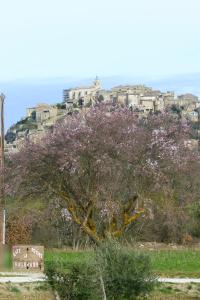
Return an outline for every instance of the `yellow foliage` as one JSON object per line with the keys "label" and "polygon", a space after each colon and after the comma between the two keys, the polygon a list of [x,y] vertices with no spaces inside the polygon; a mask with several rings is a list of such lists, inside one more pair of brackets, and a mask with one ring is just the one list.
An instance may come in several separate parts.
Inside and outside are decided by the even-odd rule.
{"label": "yellow foliage", "polygon": [[143,209],[141,210],[140,210],[134,214],[135,215],[129,216],[129,215],[125,213],[124,216],[124,225],[126,226],[128,225],[140,217],[142,213],[143,215],[144,211]]}

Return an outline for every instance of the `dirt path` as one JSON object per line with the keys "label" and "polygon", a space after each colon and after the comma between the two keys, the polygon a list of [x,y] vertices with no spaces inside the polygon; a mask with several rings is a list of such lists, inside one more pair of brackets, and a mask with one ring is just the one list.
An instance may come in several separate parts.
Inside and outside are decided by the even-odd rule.
{"label": "dirt path", "polygon": [[158,281],[162,283],[181,283],[179,284],[184,283],[200,283],[200,278],[158,278]]}
{"label": "dirt path", "polygon": [[46,277],[44,274],[32,273],[22,273],[4,272],[0,272],[0,283],[6,283],[10,282],[15,283],[23,283],[40,282],[44,282],[46,281]]}
{"label": "dirt path", "polygon": [[[0,283],[9,283],[7,282],[16,283],[22,283],[41,282],[45,282],[47,278],[46,277],[44,274],[34,273],[22,273],[4,272],[0,272]],[[167,278],[161,277],[157,279],[159,280],[158,281],[162,283],[200,283],[200,278]]]}

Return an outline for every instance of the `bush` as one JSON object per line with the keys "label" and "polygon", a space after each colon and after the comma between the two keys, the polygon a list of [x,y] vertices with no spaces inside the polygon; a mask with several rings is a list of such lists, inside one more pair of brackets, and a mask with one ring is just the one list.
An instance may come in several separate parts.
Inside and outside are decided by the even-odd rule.
{"label": "bush", "polygon": [[29,244],[31,242],[31,238],[32,230],[31,225],[29,221],[26,217],[22,215],[18,212],[18,216],[17,213],[10,213],[6,220],[6,239],[7,245],[25,244]]}
{"label": "bush", "polygon": [[[79,261],[75,263],[66,265],[62,264],[58,265],[59,264],[51,264],[46,272],[47,276],[48,276],[49,282],[53,288],[57,291],[59,295],[62,300],[95,300],[94,295],[98,295],[96,277],[94,272],[94,268],[89,264],[85,262],[80,263]],[[96,298],[99,299],[101,298]]]}
{"label": "bush", "polygon": [[[150,225],[151,226],[154,233],[154,240],[164,243],[178,243],[178,244],[182,243],[183,238],[187,232],[187,227],[188,215],[185,210],[181,206],[177,209],[175,205],[173,203],[169,203],[160,207],[155,210],[154,209],[155,216]],[[152,236],[150,240],[153,240]]]}
{"label": "bush", "polygon": [[155,279],[151,272],[151,264],[148,256],[141,254],[120,246],[116,241],[109,240],[101,244],[96,250],[95,254],[89,260],[68,264],[64,263],[55,263],[48,266],[47,274],[49,281],[53,288],[57,290],[61,299],[70,300],[98,300],[102,299],[113,300],[124,300],[135,299],[139,296],[143,296],[150,292],[154,288]]}
{"label": "bush", "polygon": [[188,226],[188,231],[190,234],[196,238],[200,238],[200,202],[197,202],[193,204],[189,207],[190,222],[186,225]]}
{"label": "bush", "polygon": [[121,246],[120,244],[111,240],[109,240],[101,245],[97,251],[96,256],[96,261],[102,276],[103,281],[106,294],[109,299],[136,299],[136,297],[140,295],[144,295],[151,291],[154,287],[155,279],[151,271],[151,265],[149,257],[147,255],[139,253]]}

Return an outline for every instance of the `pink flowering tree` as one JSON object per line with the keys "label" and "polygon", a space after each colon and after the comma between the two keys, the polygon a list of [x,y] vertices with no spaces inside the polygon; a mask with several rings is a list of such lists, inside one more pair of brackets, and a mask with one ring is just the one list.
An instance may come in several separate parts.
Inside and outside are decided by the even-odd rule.
{"label": "pink flowering tree", "polygon": [[20,152],[10,157],[7,170],[9,190],[13,193],[17,193],[26,197],[44,193],[49,197],[54,195],[64,201],[66,209],[65,213],[87,234],[97,243],[107,235],[120,236],[140,216],[145,213],[145,206],[148,206],[147,200],[157,193],[172,195],[177,189],[181,190],[181,177],[177,174],[184,174],[188,177],[187,169],[188,163],[195,162],[194,153],[184,146],[184,141],[188,138],[190,131],[189,125],[170,113],[149,116],[148,118],[140,118],[133,112],[121,107],[101,104],[78,114],[67,117],[56,125],[51,132],[37,142],[27,142]]}

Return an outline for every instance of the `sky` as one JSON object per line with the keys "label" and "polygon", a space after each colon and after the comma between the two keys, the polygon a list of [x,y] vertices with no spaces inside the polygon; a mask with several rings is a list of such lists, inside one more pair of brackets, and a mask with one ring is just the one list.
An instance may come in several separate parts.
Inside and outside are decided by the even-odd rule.
{"label": "sky", "polygon": [[200,20],[199,16],[200,6],[200,0],[16,0],[0,0],[1,13],[0,22],[0,81],[6,81],[22,79],[27,80],[32,79],[60,77],[81,78],[86,77],[118,75],[133,75],[153,77],[168,76],[173,74],[192,73],[200,71]]}
{"label": "sky", "polygon": [[[108,82],[118,83],[140,83],[155,81],[155,85],[161,78],[171,78],[171,88],[181,91],[187,86],[190,92],[198,92],[200,97],[199,76],[189,78],[190,83],[181,82],[181,86],[177,89],[173,79],[176,74],[181,76],[185,74],[200,74],[200,19],[199,15],[200,7],[200,0],[5,0],[0,0],[0,92],[6,93],[6,128],[24,116],[26,107],[32,106],[40,102],[53,103],[62,102],[62,90],[76,83],[82,83],[89,82],[97,75],[106,82],[105,78],[111,78]],[[163,81],[161,86],[167,88],[166,81]]]}

